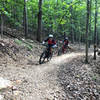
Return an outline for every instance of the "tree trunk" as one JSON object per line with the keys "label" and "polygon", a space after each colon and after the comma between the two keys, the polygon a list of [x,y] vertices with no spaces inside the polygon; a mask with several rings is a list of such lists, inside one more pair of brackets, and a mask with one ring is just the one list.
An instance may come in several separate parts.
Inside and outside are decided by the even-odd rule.
{"label": "tree trunk", "polygon": [[16,16],[17,18],[16,9],[17,9],[16,6],[16,0],[15,0],[15,4],[13,6],[13,14],[14,22],[16,22]]}
{"label": "tree trunk", "polygon": [[85,62],[88,63],[88,35],[89,23],[89,2],[90,4],[89,0],[87,0],[87,13],[86,26],[86,57]]}
{"label": "tree trunk", "polygon": [[64,33],[64,40],[66,37],[66,33]]}
{"label": "tree trunk", "polygon": [[58,5],[58,0],[56,1],[57,3],[57,7]]}
{"label": "tree trunk", "polygon": [[99,35],[97,31],[97,46],[99,46]]}
{"label": "tree trunk", "polygon": [[42,36],[42,0],[39,0],[39,8],[38,19],[38,23],[37,36],[37,41],[41,42]]}
{"label": "tree trunk", "polygon": [[[92,0],[90,0],[90,12],[89,10],[90,15],[89,26],[89,35],[91,36],[92,35],[91,32],[91,10]],[[89,39],[89,49],[91,44],[91,39]],[[91,38],[91,37],[90,36],[90,38]]]}
{"label": "tree trunk", "polygon": [[94,36],[94,60],[96,60],[96,52],[97,40],[97,0],[95,0],[95,23]]}
{"label": "tree trunk", "polygon": [[[3,38],[4,25],[4,11],[1,11],[1,38]],[[1,3],[3,8],[5,8],[5,1],[1,1],[3,2]]]}
{"label": "tree trunk", "polygon": [[34,13],[33,8],[31,8],[32,12],[32,31],[33,35],[37,35],[35,34],[34,33],[34,20],[33,22],[34,17]]}
{"label": "tree trunk", "polygon": [[3,35],[4,23],[3,13],[1,13],[1,37],[2,39]]}
{"label": "tree trunk", "polygon": [[72,10],[72,5],[71,7],[71,20],[70,18],[71,24],[71,42],[74,43],[74,37],[73,26],[72,28],[73,23]]}
{"label": "tree trunk", "polygon": [[81,47],[80,48],[81,44],[81,32],[79,36],[79,42],[78,40],[79,44],[79,50]]}
{"label": "tree trunk", "polygon": [[26,0],[24,0],[24,15],[23,13],[24,19],[24,26],[25,38],[29,37],[28,36],[28,22],[27,13]]}

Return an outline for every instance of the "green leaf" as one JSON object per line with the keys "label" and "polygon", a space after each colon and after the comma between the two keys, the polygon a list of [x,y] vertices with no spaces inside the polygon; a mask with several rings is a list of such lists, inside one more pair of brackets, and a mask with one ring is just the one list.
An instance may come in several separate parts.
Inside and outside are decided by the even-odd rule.
{"label": "green leaf", "polygon": [[62,19],[61,23],[59,24],[63,24],[62,25],[66,23],[66,20]]}
{"label": "green leaf", "polygon": [[23,42],[21,40],[15,39],[14,42],[19,45],[21,45]]}

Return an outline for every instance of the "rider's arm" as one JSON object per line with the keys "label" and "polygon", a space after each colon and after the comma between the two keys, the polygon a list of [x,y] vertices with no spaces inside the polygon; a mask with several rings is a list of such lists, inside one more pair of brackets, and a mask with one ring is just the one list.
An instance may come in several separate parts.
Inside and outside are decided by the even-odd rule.
{"label": "rider's arm", "polygon": [[46,41],[47,43],[48,39],[49,38],[45,39],[42,43],[43,44],[45,44]]}
{"label": "rider's arm", "polygon": [[64,45],[68,45],[69,43],[69,41],[65,41],[64,44]]}
{"label": "rider's arm", "polygon": [[43,41],[46,42],[50,39],[48,38]]}
{"label": "rider's arm", "polygon": [[57,44],[55,40],[53,40],[53,48],[57,47]]}

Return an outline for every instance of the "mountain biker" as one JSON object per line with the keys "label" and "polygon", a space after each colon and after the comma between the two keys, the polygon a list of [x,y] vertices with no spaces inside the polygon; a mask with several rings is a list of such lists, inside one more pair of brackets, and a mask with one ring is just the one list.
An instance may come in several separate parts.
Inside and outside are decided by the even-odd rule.
{"label": "mountain biker", "polygon": [[68,37],[66,37],[63,42],[63,46],[62,48],[63,54],[65,52],[68,46],[69,42]]}
{"label": "mountain biker", "polygon": [[47,41],[48,43],[48,50],[51,51],[51,47],[52,48],[56,47],[56,42],[53,38],[53,35],[51,34],[49,34],[48,38],[43,41],[43,43],[44,45]]}

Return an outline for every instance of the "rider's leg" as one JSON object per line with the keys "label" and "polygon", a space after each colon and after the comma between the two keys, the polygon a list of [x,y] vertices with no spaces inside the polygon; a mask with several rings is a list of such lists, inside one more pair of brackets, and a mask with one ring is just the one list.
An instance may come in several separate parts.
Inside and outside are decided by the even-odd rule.
{"label": "rider's leg", "polygon": [[51,52],[51,46],[48,46],[47,51],[47,56],[50,56]]}
{"label": "rider's leg", "polygon": [[65,50],[64,45],[62,48],[62,51],[64,54]]}

